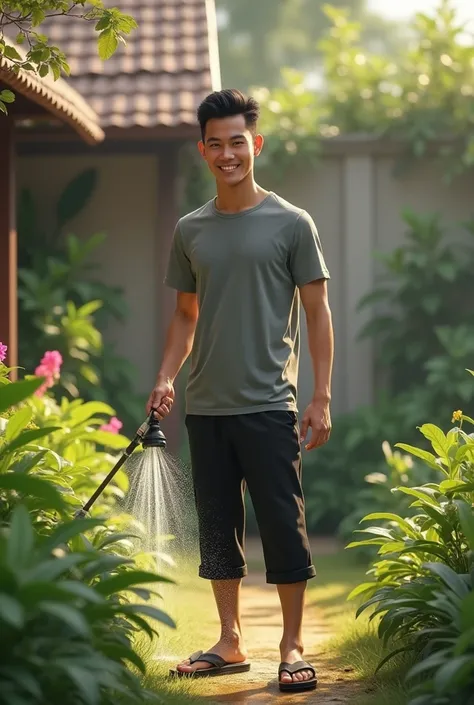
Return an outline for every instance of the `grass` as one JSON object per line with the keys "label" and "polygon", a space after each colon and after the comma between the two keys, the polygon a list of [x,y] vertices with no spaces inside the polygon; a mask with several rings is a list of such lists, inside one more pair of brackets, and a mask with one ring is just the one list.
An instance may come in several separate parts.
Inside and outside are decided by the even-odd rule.
{"label": "grass", "polygon": [[[316,605],[327,630],[337,635],[328,641],[324,653],[328,660],[353,669],[353,678],[364,681],[364,694],[359,698],[351,701],[351,705],[406,705],[407,700],[402,681],[403,661],[395,661],[374,677],[376,666],[386,653],[372,626],[365,615],[354,621],[355,602],[347,602],[347,596],[354,587],[365,580],[365,566],[357,563],[353,553],[342,550],[332,555],[317,554],[317,545],[314,560],[319,576],[308,583],[307,606]],[[170,705],[213,705],[214,701],[200,696],[203,682],[193,679],[167,679],[169,668],[199,648],[207,648],[216,641],[219,625],[210,583],[197,577],[198,558],[189,559],[184,567],[181,562],[176,586],[168,586],[162,591],[163,601],[156,605],[163,609],[176,621],[177,630],[160,625],[160,638],[151,646],[143,639],[141,653],[149,668],[144,686],[154,691],[162,701]],[[262,569],[261,554],[254,553],[248,557],[249,573]]]}

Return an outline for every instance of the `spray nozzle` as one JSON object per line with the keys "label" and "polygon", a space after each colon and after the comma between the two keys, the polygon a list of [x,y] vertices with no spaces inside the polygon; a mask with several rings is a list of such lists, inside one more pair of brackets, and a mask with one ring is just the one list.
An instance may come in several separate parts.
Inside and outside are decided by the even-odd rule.
{"label": "spray nozzle", "polygon": [[159,420],[155,417],[154,412],[157,410],[153,408],[147,421],[148,427],[142,438],[141,442],[144,449],[154,447],[165,448],[167,444],[165,436],[161,429]]}

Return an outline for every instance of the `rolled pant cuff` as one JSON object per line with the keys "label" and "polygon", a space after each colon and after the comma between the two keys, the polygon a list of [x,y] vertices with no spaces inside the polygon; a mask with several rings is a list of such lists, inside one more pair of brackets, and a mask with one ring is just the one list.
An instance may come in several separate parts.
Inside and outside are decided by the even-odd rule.
{"label": "rolled pant cuff", "polygon": [[266,572],[266,582],[270,584],[291,584],[305,581],[316,576],[316,572],[315,568],[312,564],[311,566],[288,572]]}
{"label": "rolled pant cuff", "polygon": [[208,567],[202,566],[199,567],[199,577],[209,580],[225,580],[238,579],[247,576],[248,572],[247,565],[237,567],[225,568],[221,566]]}

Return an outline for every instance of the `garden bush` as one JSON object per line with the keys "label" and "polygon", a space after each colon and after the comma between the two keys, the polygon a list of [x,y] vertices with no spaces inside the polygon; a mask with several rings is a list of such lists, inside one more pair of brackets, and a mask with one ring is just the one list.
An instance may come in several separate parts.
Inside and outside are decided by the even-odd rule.
{"label": "garden bush", "polygon": [[377,523],[359,531],[368,537],[349,543],[348,548],[378,546],[378,555],[367,573],[371,581],[358,586],[351,594],[351,599],[364,596],[365,602],[359,607],[357,615],[372,608],[370,619],[377,619],[379,637],[394,647],[390,654],[379,666],[398,653],[412,652],[415,663],[409,670],[407,677],[412,689],[410,705],[471,705],[474,681],[474,436],[462,427],[474,424],[474,420],[459,410],[453,414],[453,421],[458,423],[446,433],[434,424],[424,424],[419,430],[430,445],[431,450],[402,443],[396,444],[400,449],[421,460],[432,475],[431,481],[415,487],[401,485],[391,491],[411,498],[409,514],[378,511],[369,514],[361,521]]}
{"label": "garden bush", "polygon": [[6,346],[0,346],[0,631],[0,703],[6,705],[62,705],[66,702],[81,705],[111,705],[123,697],[131,703],[153,698],[141,686],[141,675],[147,670],[134,645],[137,631],[153,639],[157,633],[149,620],[174,628],[174,623],[167,613],[153,605],[157,598],[149,584],[171,582],[168,578],[145,569],[148,557],[135,553],[137,524],[114,508],[115,500],[126,493],[127,477],[122,471],[94,507],[94,518],[76,519],[75,514],[113,464],[112,450],[123,448],[128,442],[110,423],[109,414],[114,410],[102,403],[61,400],[60,405],[48,393],[48,377],[32,376],[14,383],[8,380],[9,369],[2,363]]}

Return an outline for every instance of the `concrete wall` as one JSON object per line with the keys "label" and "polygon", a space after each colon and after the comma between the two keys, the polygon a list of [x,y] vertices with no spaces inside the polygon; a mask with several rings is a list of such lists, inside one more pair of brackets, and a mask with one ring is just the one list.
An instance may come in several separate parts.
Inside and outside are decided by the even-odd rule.
{"label": "concrete wall", "polygon": [[[402,177],[396,178],[392,172],[398,158],[396,148],[370,140],[346,140],[334,141],[327,145],[322,160],[317,167],[299,168],[279,181],[268,180],[261,184],[307,210],[317,223],[332,278],[329,287],[336,339],[336,351],[333,392],[333,412],[338,413],[370,402],[374,392],[373,350],[370,343],[356,341],[357,334],[368,314],[356,312],[357,301],[373,286],[375,272],[374,249],[387,252],[403,242],[405,229],[400,212],[407,206],[419,212],[440,212],[448,226],[474,215],[474,177],[464,177],[449,188],[443,181],[442,172],[431,164],[421,163]],[[76,156],[20,157],[19,162],[18,187],[31,186],[42,201],[42,220],[47,223],[59,194],[67,181],[90,165],[99,169],[99,185],[92,202],[70,227],[81,237],[103,230],[109,234],[108,242],[100,256],[105,281],[124,287],[131,314],[125,326],[114,326],[106,335],[117,342],[119,351],[136,364],[138,371],[138,389],[148,391],[154,379],[163,335],[163,311],[160,307],[162,259],[167,249],[163,244],[171,235],[163,232],[163,214],[158,213],[158,163],[155,155],[101,156],[92,158]],[[311,398],[313,382],[303,317],[302,353],[300,377],[300,407]]]}

